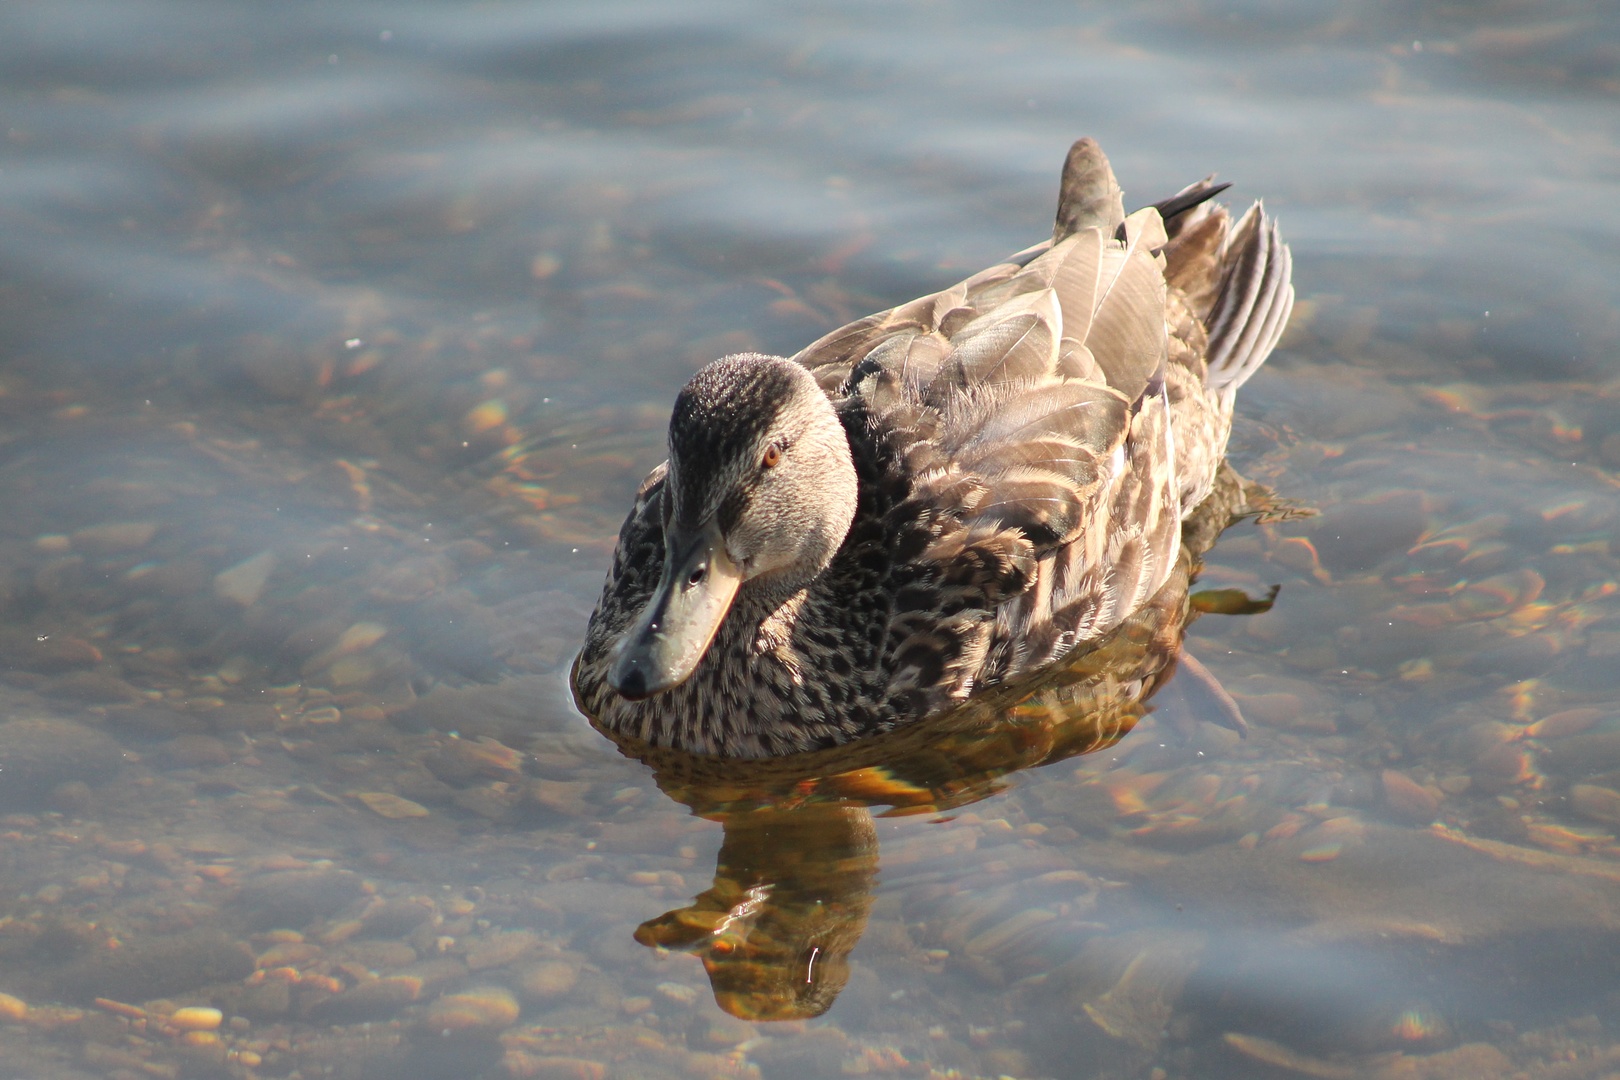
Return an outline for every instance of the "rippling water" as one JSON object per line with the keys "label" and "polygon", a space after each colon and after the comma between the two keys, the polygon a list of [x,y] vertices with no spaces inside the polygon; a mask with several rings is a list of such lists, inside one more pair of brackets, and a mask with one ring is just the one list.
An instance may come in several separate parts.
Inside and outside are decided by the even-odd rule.
{"label": "rippling water", "polygon": [[[1602,1076],[1620,1062],[1620,678],[1616,473],[1620,468],[1620,22],[1589,4],[1105,4],[184,3],[15,4],[0,13],[0,1016],[6,1076],[461,1077]],[[1135,204],[1215,170],[1282,218],[1301,300],[1286,344],[1244,390],[1232,463],[1315,515],[1229,529],[1192,588],[1216,612],[1282,587],[1269,611],[1200,617],[1187,640],[1211,679],[1180,674],[1144,705],[1102,692],[1024,707],[1024,724],[789,776],[693,775],[624,758],[573,710],[564,679],[629,497],[660,454],[668,401],[695,368],[725,351],[792,351],[833,325],[952,282],[1045,234],[1067,143],[1097,136]]]}

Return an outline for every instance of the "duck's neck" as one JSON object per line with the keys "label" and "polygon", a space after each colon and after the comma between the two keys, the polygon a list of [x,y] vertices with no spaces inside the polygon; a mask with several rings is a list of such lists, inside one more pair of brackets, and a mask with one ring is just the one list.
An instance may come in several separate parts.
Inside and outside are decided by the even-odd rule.
{"label": "duck's neck", "polygon": [[807,579],[800,575],[789,576],[785,571],[752,579],[742,586],[733,605],[731,616],[751,625],[757,625],[767,620],[787,605],[793,604],[803,595],[819,574],[819,569],[816,574]]}

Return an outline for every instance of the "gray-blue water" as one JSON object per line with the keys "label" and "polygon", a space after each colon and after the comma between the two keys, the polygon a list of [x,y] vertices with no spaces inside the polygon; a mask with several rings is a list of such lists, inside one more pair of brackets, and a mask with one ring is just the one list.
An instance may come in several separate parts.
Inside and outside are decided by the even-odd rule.
{"label": "gray-blue water", "polygon": [[[1614,538],[1620,519],[1620,20],[1591,4],[1073,3],[68,3],[0,9],[0,993],[0,1076],[817,1077],[1602,1076],[1620,1060],[1620,606]],[[841,322],[946,285],[1047,233],[1064,150],[1080,134],[1100,140],[1134,205],[1214,171],[1282,219],[1301,300],[1285,345],[1243,391],[1233,464],[1319,516],[1230,529],[1196,587],[1283,591],[1267,614],[1202,617],[1187,640],[1250,724],[1241,741],[1193,694],[1168,695],[1115,746],[976,786],[977,803],[868,821],[860,810],[772,824],[682,805],[575,713],[564,681],[624,509],[660,452],[669,401],[697,366],[740,348],[789,353]],[[820,953],[739,971],[733,928],[809,935],[821,918],[849,965],[811,1019],[754,1020]],[[861,774],[847,803],[939,805],[892,775]]]}

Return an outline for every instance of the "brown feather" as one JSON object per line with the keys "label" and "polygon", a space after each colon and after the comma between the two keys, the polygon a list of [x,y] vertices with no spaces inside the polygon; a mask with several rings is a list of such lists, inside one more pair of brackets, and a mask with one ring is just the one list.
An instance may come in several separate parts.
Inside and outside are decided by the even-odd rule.
{"label": "brown feather", "polygon": [[1274,346],[1292,306],[1291,257],[1279,238],[1274,222],[1267,219],[1258,201],[1246,212],[1231,235],[1225,279],[1209,319],[1208,382],[1213,389],[1237,388],[1259,367]]}
{"label": "brown feather", "polygon": [[1181,222],[1181,227],[1165,248],[1167,282],[1171,288],[1182,293],[1188,304],[1201,320],[1207,318],[1221,284],[1223,267],[1222,263],[1230,222],[1229,214],[1224,207],[1214,207],[1194,223]]}
{"label": "brown feather", "polygon": [[1076,485],[1057,474],[1037,469],[1010,470],[993,478],[986,500],[975,508],[974,521],[993,521],[1003,527],[1021,532],[1038,548],[1046,548],[1070,540],[1081,526],[1083,514],[1089,501]]}
{"label": "brown feather", "polygon": [[940,367],[935,383],[943,381],[946,392],[965,386],[996,382],[1031,381],[1046,376],[1056,364],[1056,340],[1051,322],[1038,312],[1026,311],[1004,316],[998,315],[984,316],[967,325],[955,339],[948,360]]}
{"label": "brown feather", "polygon": [[1050,435],[1017,444],[992,443],[964,451],[959,459],[963,467],[993,479],[1013,469],[1038,469],[1064,477],[1079,486],[1086,487],[1098,482],[1099,470],[1096,454],[1069,436]]}
{"label": "brown feather", "polygon": [[1085,344],[1110,386],[1132,401],[1139,397],[1153,373],[1168,355],[1163,318],[1165,286],[1162,274],[1152,256],[1144,251],[1136,251],[1124,257],[1107,293],[1100,301]]}
{"label": "brown feather", "polygon": [[1032,388],[1014,397],[995,400],[975,421],[960,446],[1012,445],[1054,434],[1071,437],[1098,456],[1109,454],[1124,435],[1129,405],[1122,395],[1105,387],[1068,381]]}
{"label": "brown feather", "polygon": [[1098,301],[1098,290],[1101,280],[1104,245],[1114,243],[1106,239],[1101,229],[1090,229],[1071,236],[1057,249],[1061,258],[1053,277],[1053,285],[1062,313],[1062,335],[1082,344],[1088,336]]}

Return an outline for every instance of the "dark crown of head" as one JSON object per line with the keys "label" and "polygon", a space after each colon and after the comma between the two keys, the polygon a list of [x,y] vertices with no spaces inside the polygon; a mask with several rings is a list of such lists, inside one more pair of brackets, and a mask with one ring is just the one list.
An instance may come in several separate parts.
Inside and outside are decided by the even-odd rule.
{"label": "dark crown of head", "polygon": [[703,501],[704,490],[716,480],[715,474],[739,455],[749,451],[774,424],[784,403],[790,399],[796,388],[794,379],[780,364],[766,363],[752,356],[722,360],[701,370],[677,396],[670,423],[669,444],[678,465],[678,504],[695,510]]}
{"label": "dark crown of head", "polygon": [[752,446],[774,424],[781,408],[796,389],[791,375],[779,366],[741,359],[713,364],[699,372],[677,396],[670,424],[670,445],[684,467],[726,461]]}

